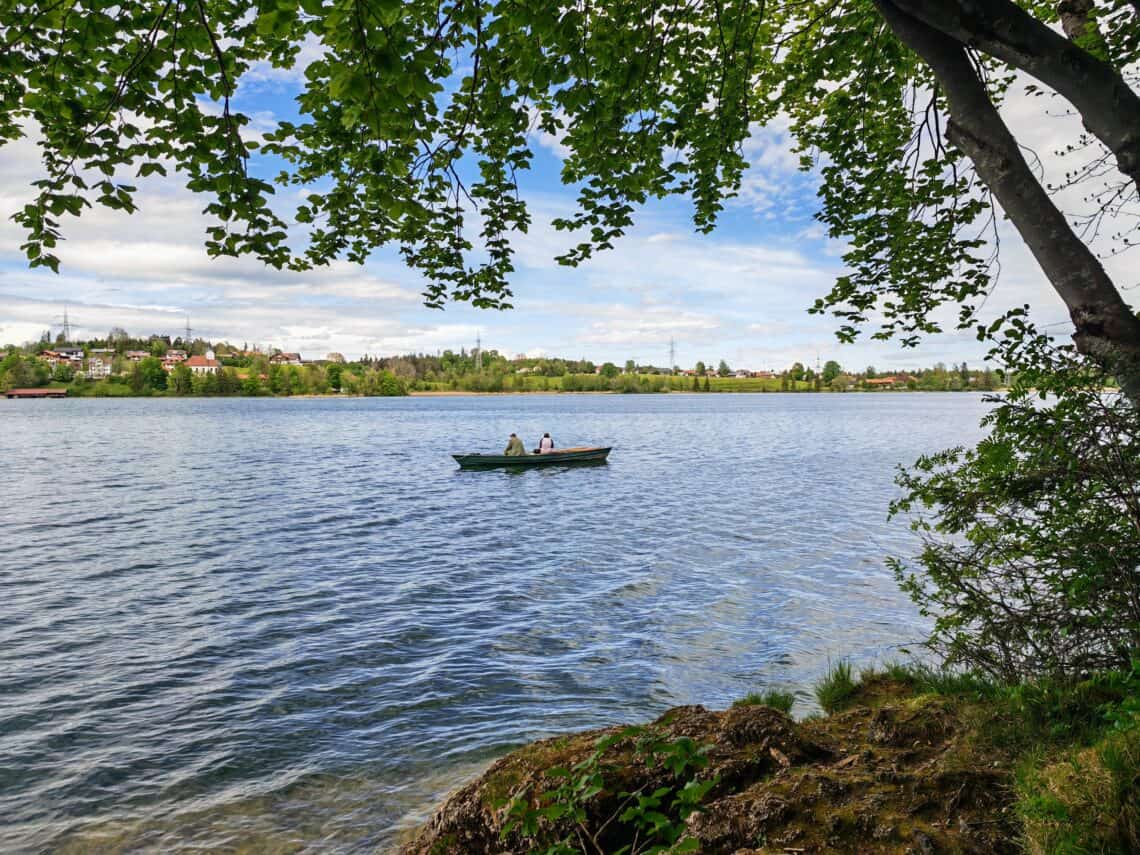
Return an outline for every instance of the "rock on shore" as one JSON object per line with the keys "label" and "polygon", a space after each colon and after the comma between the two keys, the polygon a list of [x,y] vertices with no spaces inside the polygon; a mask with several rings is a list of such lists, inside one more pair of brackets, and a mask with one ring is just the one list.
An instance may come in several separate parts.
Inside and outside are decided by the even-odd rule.
{"label": "rock on shore", "polygon": [[[908,697],[904,687],[884,681],[866,691],[860,705],[828,717],[798,722],[766,706],[740,706],[718,713],[695,705],[672,709],[643,731],[665,742],[687,738],[704,747],[707,763],[691,779],[714,783],[703,796],[702,809],[682,818],[688,851],[720,853],[876,852],[881,853],[994,853],[1019,851],[1010,772],[1006,759],[980,750],[970,707],[939,696]],[[634,823],[621,819],[633,793],[648,794],[681,784],[667,768],[635,749],[635,738],[617,727],[539,741],[499,759],[481,777],[453,793],[415,837],[401,848],[402,855],[465,855],[543,851],[554,842],[566,840],[575,852],[611,852],[644,842]],[[601,755],[596,767],[604,772],[604,786],[584,800],[579,818],[545,814],[528,836],[518,826],[504,832],[519,804],[537,811],[552,804],[550,793],[568,777],[555,769],[570,769],[594,755],[599,738],[619,736]]]}

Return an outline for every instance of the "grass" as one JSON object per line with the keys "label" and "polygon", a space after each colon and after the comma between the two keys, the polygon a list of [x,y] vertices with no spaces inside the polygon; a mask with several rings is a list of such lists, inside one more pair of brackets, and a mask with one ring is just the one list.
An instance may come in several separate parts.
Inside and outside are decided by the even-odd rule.
{"label": "grass", "polygon": [[1001,688],[996,682],[969,672],[962,672],[935,668],[919,663],[889,662],[879,671],[865,671],[860,675],[862,682],[880,676],[911,686],[916,692],[962,697],[972,697],[980,699],[993,698],[1000,694]]}
{"label": "grass", "polygon": [[762,692],[750,693],[743,698],[734,702],[733,707],[760,705],[776,709],[789,715],[796,700],[793,693],[775,689],[771,689]]}
{"label": "grass", "polygon": [[950,700],[970,729],[971,756],[1012,759],[1014,771],[1015,809],[1023,825],[1023,846],[1027,852],[1056,854],[1140,852],[1140,671],[1104,673],[1082,681],[1066,683],[1044,678],[1008,686],[975,674],[941,670],[918,664],[890,663],[879,669],[864,671],[854,681],[848,662],[838,662],[817,685],[816,694],[822,708],[831,713],[859,703],[871,704],[887,687],[904,685],[918,697],[939,696]]}
{"label": "grass", "polygon": [[859,685],[853,678],[850,662],[846,660],[840,660],[833,665],[829,665],[828,672],[814,687],[816,697],[823,710],[829,714],[843,709],[855,694]]}
{"label": "grass", "polygon": [[1065,853],[1135,852],[1140,850],[1140,726],[1123,731],[1110,731],[1088,748],[1075,747],[1051,758],[1041,754],[1029,757],[1018,768],[1016,777],[1017,809],[1024,824],[1027,849],[1033,852]]}

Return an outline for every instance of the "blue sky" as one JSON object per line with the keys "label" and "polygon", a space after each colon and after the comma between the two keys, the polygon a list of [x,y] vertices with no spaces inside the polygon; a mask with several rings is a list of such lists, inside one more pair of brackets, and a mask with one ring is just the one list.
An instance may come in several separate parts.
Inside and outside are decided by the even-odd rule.
{"label": "blue sky", "polygon": [[[666,364],[672,338],[680,366],[726,359],[734,368],[781,369],[795,362],[835,359],[848,368],[922,367],[938,361],[980,364],[984,348],[967,332],[928,337],[917,350],[868,341],[842,346],[833,336],[837,321],[805,312],[842,271],[841,245],[827,239],[812,218],[816,207],[814,176],[799,173],[788,135],[779,126],[757,130],[748,145],[749,169],[740,198],[730,202],[714,235],[695,234],[686,200],[674,199],[648,206],[617,248],[576,269],[561,268],[552,259],[573,241],[550,226],[550,220],[571,210],[574,194],[558,183],[561,152],[556,139],[536,134],[534,168],[522,181],[535,221],[530,233],[518,238],[513,310],[493,313],[451,303],[442,312],[421,305],[422,281],[389,250],[378,254],[363,267],[347,263],[301,274],[272,271],[249,259],[208,259],[203,248],[203,201],[182,189],[177,176],[138,181],[140,211],[132,216],[97,208],[66,224],[60,275],[27,268],[18,249],[23,236],[7,217],[31,196],[29,182],[37,178],[37,151],[32,136],[0,149],[0,343],[19,343],[58,326],[65,308],[81,336],[103,335],[114,325],[138,334],[179,334],[188,319],[197,336],[299,351],[308,359],[336,350],[350,357],[472,347],[478,334],[486,346],[508,353]],[[1003,274],[984,316],[1029,301],[1037,321],[1063,332],[1066,314],[1008,223],[1002,227]],[[244,85],[239,107],[254,117],[253,128],[267,128],[275,116],[291,116],[299,71],[264,69]],[[1039,152],[1052,150],[1073,128],[1043,112],[1040,100],[1015,98],[1005,113],[1017,132]],[[1117,275],[1128,276],[1127,261],[1115,260]]]}

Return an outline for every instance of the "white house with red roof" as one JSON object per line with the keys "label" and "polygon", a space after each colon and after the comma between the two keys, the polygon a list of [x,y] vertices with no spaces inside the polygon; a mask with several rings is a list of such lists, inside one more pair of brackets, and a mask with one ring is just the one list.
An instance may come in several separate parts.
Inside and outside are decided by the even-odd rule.
{"label": "white house with red roof", "polygon": [[187,358],[184,363],[191,371],[194,374],[217,374],[220,370],[221,364],[215,357],[213,350],[208,350],[205,355],[193,355]]}

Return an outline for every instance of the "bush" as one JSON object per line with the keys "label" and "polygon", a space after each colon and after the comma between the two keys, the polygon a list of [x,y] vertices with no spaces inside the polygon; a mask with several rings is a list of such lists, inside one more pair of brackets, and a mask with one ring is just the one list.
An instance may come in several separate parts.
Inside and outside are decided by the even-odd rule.
{"label": "bush", "polygon": [[898,559],[890,559],[898,579],[924,613],[936,619],[928,644],[949,662],[1009,683],[1040,677],[1071,681],[1096,671],[1128,668],[1140,644],[1140,415],[1122,396],[1106,393],[1107,377],[1069,348],[1043,347],[1038,343],[1007,396],[988,399],[998,403],[984,421],[992,433],[973,450],[958,448],[923,458],[896,479],[906,492],[891,512],[919,512],[912,525],[924,538],[917,571]]}

